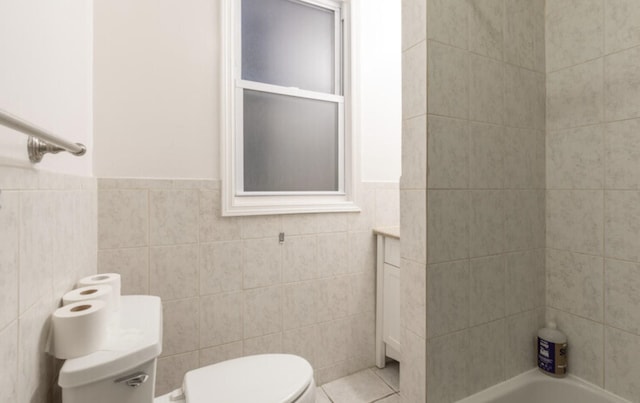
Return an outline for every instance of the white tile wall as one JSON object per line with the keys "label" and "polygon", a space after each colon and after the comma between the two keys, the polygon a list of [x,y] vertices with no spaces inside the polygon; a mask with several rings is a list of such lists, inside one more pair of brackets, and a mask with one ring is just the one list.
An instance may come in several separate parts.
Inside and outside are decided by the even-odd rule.
{"label": "white tile wall", "polygon": [[[163,298],[165,319],[164,350],[158,366],[157,394],[161,394],[179,386],[185,370],[239,356],[265,352],[289,352],[302,355],[315,366],[317,383],[324,383],[374,364],[374,238],[371,231],[374,225],[398,226],[399,216],[398,184],[389,183],[365,183],[362,187],[362,213],[249,217],[220,217],[219,183],[215,181],[175,180],[99,179],[99,231],[100,235],[98,267],[101,272],[117,271],[123,273],[123,292],[159,295]],[[280,231],[286,234],[284,245],[277,242]]]}
{"label": "white tile wall", "polygon": [[97,232],[96,183],[94,179],[69,176],[16,168],[0,167],[0,267],[0,355],[2,379],[0,383],[0,398],[5,401],[47,403],[59,398],[59,389],[55,383],[59,363],[43,351],[49,330],[49,318],[54,309],[58,307],[62,295],[73,288],[79,278],[96,273]]}

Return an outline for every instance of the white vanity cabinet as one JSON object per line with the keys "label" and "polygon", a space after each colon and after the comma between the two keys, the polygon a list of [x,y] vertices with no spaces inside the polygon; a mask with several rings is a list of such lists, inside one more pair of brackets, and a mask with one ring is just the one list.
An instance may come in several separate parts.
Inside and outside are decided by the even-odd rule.
{"label": "white vanity cabinet", "polygon": [[382,369],[385,365],[386,356],[401,362],[400,349],[400,250],[399,228],[380,228],[374,229],[377,239],[376,280],[377,284],[376,301],[376,365]]}

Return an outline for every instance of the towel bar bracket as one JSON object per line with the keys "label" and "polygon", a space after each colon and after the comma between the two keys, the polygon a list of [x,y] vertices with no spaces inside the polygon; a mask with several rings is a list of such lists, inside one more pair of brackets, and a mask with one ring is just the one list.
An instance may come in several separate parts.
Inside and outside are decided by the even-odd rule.
{"label": "towel bar bracket", "polygon": [[[46,154],[50,153],[54,154],[58,153],[62,151],[66,151],[64,148],[56,146],[45,141],[39,139],[29,135],[29,137],[27,145],[29,158],[32,163],[39,163]],[[80,156],[84,155],[86,152],[86,147],[79,143],[75,143],[82,149],[77,152],[71,152],[73,155]]]}

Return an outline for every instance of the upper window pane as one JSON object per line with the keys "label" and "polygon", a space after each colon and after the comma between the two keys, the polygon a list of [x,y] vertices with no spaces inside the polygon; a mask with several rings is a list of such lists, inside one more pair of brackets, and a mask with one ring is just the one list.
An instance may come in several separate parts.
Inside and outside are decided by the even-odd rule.
{"label": "upper window pane", "polygon": [[242,0],[242,79],[287,87],[297,87],[301,89],[326,93],[334,93],[336,64],[335,57],[335,11],[292,0]]}

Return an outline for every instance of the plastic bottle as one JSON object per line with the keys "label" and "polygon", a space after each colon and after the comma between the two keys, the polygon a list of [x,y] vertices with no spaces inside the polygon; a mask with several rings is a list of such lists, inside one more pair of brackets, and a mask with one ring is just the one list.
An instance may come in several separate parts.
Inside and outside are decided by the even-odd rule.
{"label": "plastic bottle", "polygon": [[557,329],[556,322],[548,322],[545,328],[541,328],[538,332],[537,352],[538,360],[538,366],[542,372],[548,375],[556,377],[564,377],[567,373],[567,338],[565,334]]}

